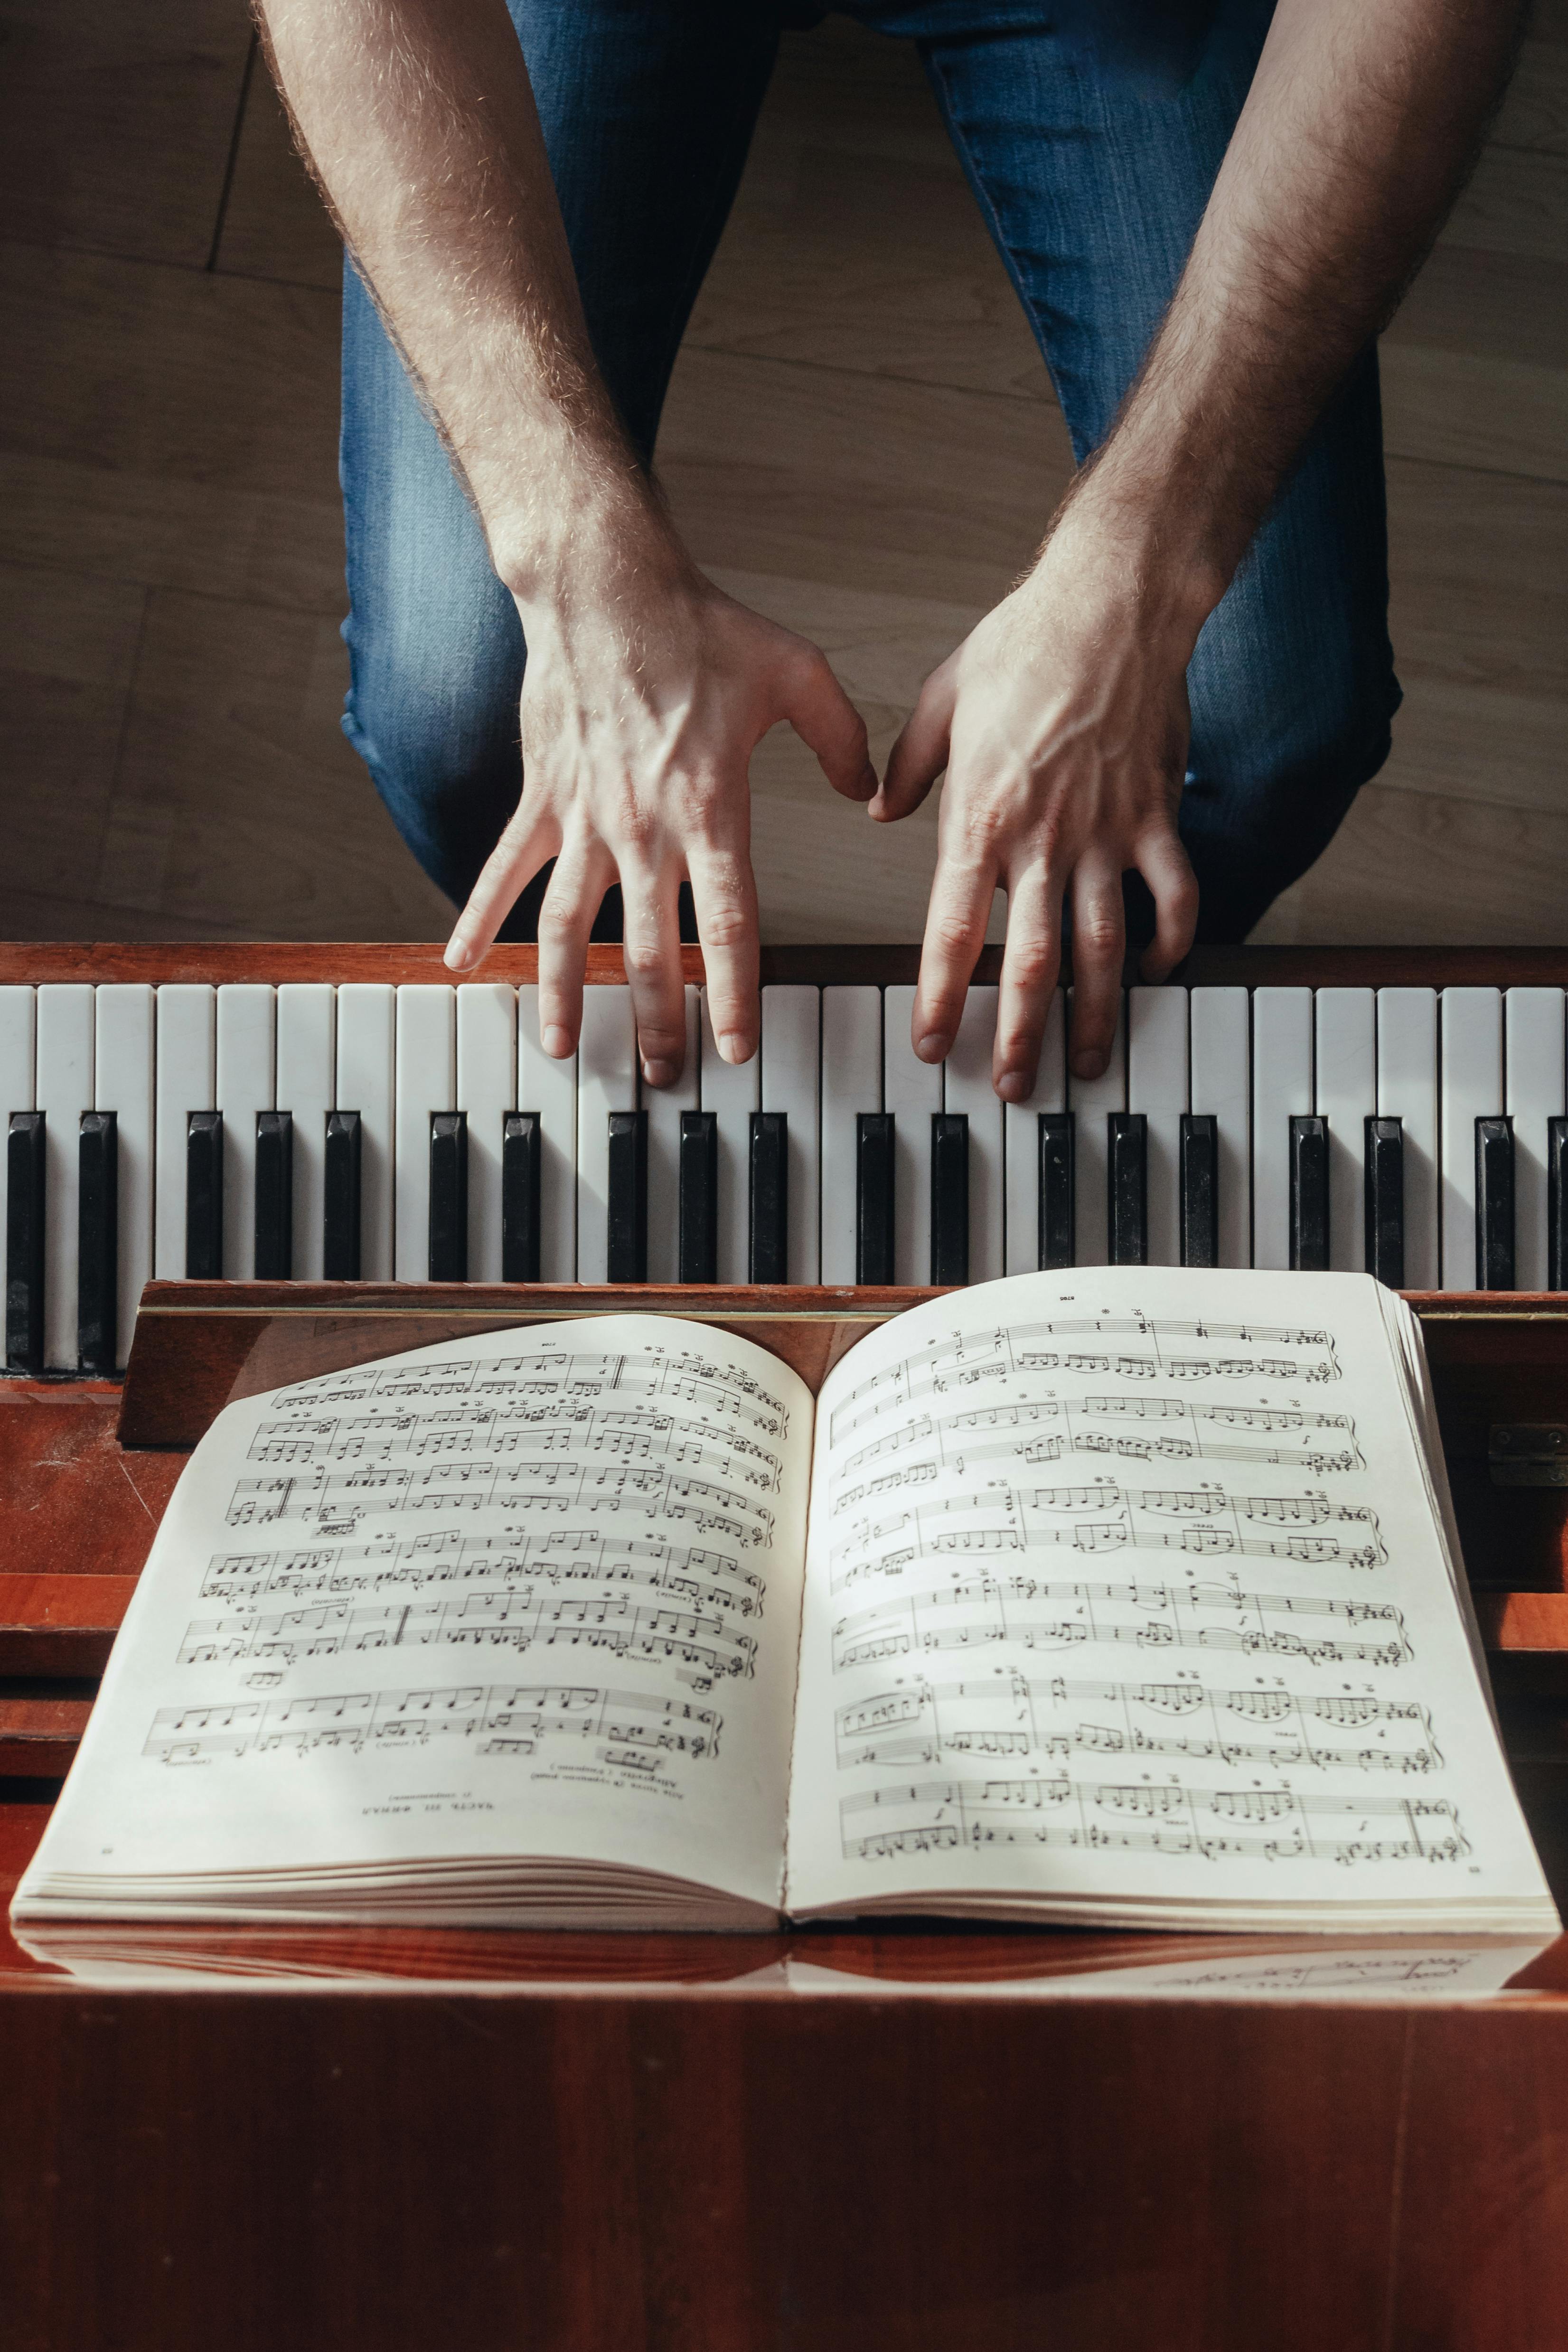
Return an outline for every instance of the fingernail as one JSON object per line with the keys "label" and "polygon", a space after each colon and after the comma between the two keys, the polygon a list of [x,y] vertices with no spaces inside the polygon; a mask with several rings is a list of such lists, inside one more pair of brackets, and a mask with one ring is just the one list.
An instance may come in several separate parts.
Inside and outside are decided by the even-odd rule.
{"label": "fingernail", "polygon": [[941,1060],[947,1051],[947,1038],[942,1033],[932,1031],[921,1037],[916,1044],[917,1055],[923,1061],[933,1062]]}
{"label": "fingernail", "polygon": [[1019,1071],[1007,1071],[995,1083],[995,1090],[1000,1097],[1006,1101],[1020,1102],[1027,1098],[1028,1083],[1024,1073]]}
{"label": "fingernail", "polygon": [[558,1024],[551,1024],[542,1032],[542,1045],[544,1052],[550,1058],[564,1058],[570,1055],[573,1048],[570,1034],[564,1027]]}
{"label": "fingernail", "polygon": [[468,970],[476,960],[466,943],[454,940],[448,943],[445,951],[444,961],[446,968],[458,971]]}
{"label": "fingernail", "polygon": [[642,1066],[643,1076],[646,1082],[657,1087],[664,1087],[672,1083],[677,1075],[675,1066],[671,1062],[661,1060],[644,1060]]}
{"label": "fingernail", "polygon": [[721,1057],[731,1064],[741,1065],[747,1057],[749,1050],[749,1040],[740,1033],[727,1033],[719,1040]]}

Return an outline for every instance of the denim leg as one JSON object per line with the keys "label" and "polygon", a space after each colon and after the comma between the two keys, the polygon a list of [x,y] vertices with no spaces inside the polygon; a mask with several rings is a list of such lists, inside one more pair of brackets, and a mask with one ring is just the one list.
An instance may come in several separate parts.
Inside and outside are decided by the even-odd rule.
{"label": "denim leg", "polygon": [[[409,847],[439,887],[460,906],[518,802],[521,782],[518,707],[525,654],[516,606],[492,572],[482,530],[356,271],[344,268],[341,478],[345,512],[351,683],[342,723]],[[675,0],[652,7],[630,0],[508,0],[529,67],[595,354],[637,447],[648,458],[680,336],[730,208],[777,47],[776,11],[719,0]],[[532,939],[549,869],[530,885],[502,927],[501,938]],[[606,897],[594,936],[620,938],[619,887]],[[689,891],[683,891],[683,930],[692,938]]]}
{"label": "denim leg", "polygon": [[[854,11],[882,30],[915,37],[958,152],[1053,375],[1079,460],[1102,441],[1173,291],[1254,71],[1270,16],[1270,0],[1219,0],[1211,10],[1186,8],[1174,64],[1127,33],[1152,0],[1123,0],[1112,16],[1127,37],[1095,38],[1091,11],[1072,10],[1052,28],[1022,6],[977,9],[966,28],[950,6],[866,0]],[[1385,516],[1375,354],[1368,351],[1321,420],[1257,535],[1231,588],[1203,630],[1189,673],[1193,738],[1179,824],[1201,884],[1200,940],[1237,940],[1325,848],[1360,787],[1386,759],[1398,693],[1388,637]],[[1129,914],[1146,937],[1152,913],[1142,882],[1129,877]]]}

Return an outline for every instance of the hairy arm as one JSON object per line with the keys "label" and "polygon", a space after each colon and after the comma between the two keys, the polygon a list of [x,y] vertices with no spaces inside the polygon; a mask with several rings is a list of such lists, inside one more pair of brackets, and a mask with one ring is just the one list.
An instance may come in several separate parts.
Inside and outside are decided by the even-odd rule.
{"label": "hairy arm", "polygon": [[1520,26],[1520,0],[1279,0],[1259,65],[1175,296],[1108,440],[1079,475],[1028,576],[931,677],[893,752],[872,815],[895,819],[918,804],[945,766],[939,852],[914,1015],[916,1050],[937,1060],[952,1044],[996,886],[1009,892],[1008,923],[994,1073],[999,1094],[1020,1100],[1031,1091],[1048,999],[1058,976],[1064,899],[1072,907],[1076,991],[1072,1067],[1086,1077],[1103,1070],[1114,1028],[1124,944],[1121,875],[1140,869],[1157,903],[1157,934],[1142,962],[1146,979],[1163,979],[1193,943],[1197,888],[1175,829],[1189,735],[1184,675],[1204,621],[1218,603],[1276,489],[1348,365],[1387,319],[1457,193],[1507,77]]}
{"label": "hairy arm", "polygon": [[746,1060],[756,1046],[756,910],[749,847],[748,757],[763,732],[786,718],[811,745],[837,790],[862,800],[873,790],[863,726],[817,650],[721,595],[695,567],[619,423],[592,352],[526,68],[502,0],[255,0],[272,69],[330,208],[474,500],[497,572],[519,606],[529,653],[521,705],[522,800],[456,926],[446,961],[458,972],[476,967],[521,888],[550,856],[558,861],[540,917],[540,1019],[545,1050],[564,1055],[576,1045],[587,936],[605,888],[619,876],[626,907],[626,956],[646,1075],[656,1084],[678,1076],[685,1046],[676,894],[689,875],[705,952],[714,1028],[727,1059]]}

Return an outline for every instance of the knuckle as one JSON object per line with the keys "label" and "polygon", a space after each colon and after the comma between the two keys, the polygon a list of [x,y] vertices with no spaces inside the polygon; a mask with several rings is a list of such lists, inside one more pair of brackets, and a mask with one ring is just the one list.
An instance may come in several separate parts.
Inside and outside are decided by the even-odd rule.
{"label": "knuckle", "polygon": [[1031,938],[1016,942],[1009,940],[1006,952],[1006,963],[1009,973],[1018,986],[1028,991],[1041,990],[1049,984],[1054,976],[1057,958],[1054,944],[1045,940]]}
{"label": "knuckle", "polygon": [[971,951],[973,948],[975,926],[970,919],[956,913],[947,913],[935,916],[931,926],[930,945],[942,957],[957,957]]}
{"label": "knuckle", "polygon": [[700,925],[703,940],[710,946],[722,950],[743,946],[749,940],[752,927],[747,910],[737,903],[722,901],[709,908]]}
{"label": "knuckle", "polygon": [[623,960],[628,977],[634,983],[656,982],[663,977],[665,970],[665,957],[661,945],[655,940],[627,938],[623,944]]}

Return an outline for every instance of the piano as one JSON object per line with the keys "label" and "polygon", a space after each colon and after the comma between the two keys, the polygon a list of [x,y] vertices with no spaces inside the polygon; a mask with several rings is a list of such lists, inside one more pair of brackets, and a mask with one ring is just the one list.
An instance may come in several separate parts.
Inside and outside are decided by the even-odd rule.
{"label": "piano", "polygon": [[[738,1071],[708,1050],[699,954],[687,951],[689,1065],[677,1089],[641,1089],[617,950],[594,950],[580,1053],[562,1066],[537,1052],[532,950],[500,949],[475,983],[451,986],[434,946],[0,946],[6,1377],[0,1380],[0,1892],[24,1866],[82,1729],[142,1562],[188,1450],[228,1396],[462,1331],[649,1304],[723,1320],[816,1376],[876,1320],[940,1286],[1029,1268],[1118,1262],[1364,1267],[1406,1291],[1424,1325],[1457,1513],[1513,1771],[1560,1900],[1568,1900],[1568,1274],[1562,1176],[1568,950],[1205,950],[1167,988],[1128,988],[1111,1068],[1090,1086],[1066,1076],[1059,1000],[1034,1099],[1005,1111],[989,1088],[997,957],[988,950],[954,1055],[932,1070],[908,1048],[915,949],[766,949],[761,1055]],[[17,2343],[242,2347],[363,2333],[396,2352],[447,2332],[476,2347],[937,2347],[1144,2340],[1174,2346],[1460,2343],[1478,2352],[1559,2340],[1568,2250],[1556,2137],[1568,2085],[1568,1944],[1525,1966],[1491,1999],[1333,2005],[1306,1989],[1272,2003],[1129,1991],[1140,1967],[1228,1964],[1237,1945],[843,1924],[768,1938],[500,1937],[410,1930],[242,1932],[75,1979],[0,1934],[0,2043],[9,2090],[0,2173],[0,2256]],[[1303,1957],[1284,1937],[1255,1956],[1289,1986]]]}

